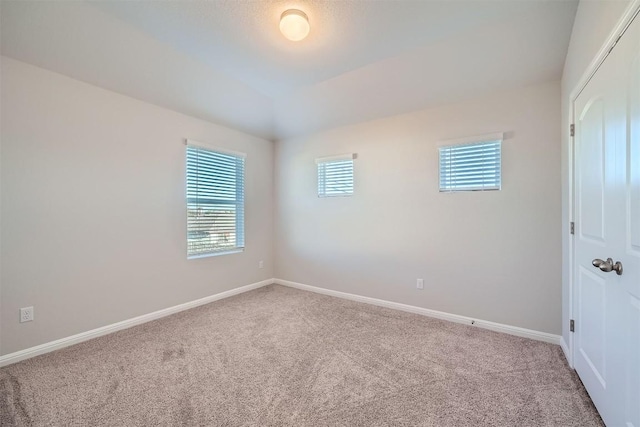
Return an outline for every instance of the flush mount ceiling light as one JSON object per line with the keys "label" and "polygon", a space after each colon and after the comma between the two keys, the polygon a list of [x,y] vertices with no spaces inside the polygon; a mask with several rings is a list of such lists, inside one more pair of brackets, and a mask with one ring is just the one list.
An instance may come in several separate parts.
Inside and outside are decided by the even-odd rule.
{"label": "flush mount ceiling light", "polygon": [[292,41],[299,41],[305,38],[309,34],[310,28],[308,17],[304,12],[296,9],[289,9],[282,13],[280,21],[280,30],[286,38]]}

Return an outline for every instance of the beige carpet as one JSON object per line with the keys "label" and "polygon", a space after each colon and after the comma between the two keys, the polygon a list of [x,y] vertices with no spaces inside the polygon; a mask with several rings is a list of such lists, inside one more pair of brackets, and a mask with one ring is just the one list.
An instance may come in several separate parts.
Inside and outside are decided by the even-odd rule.
{"label": "beige carpet", "polygon": [[603,425],[575,373],[568,368],[559,347],[476,328],[273,285],[240,295],[0,369],[0,425],[4,426],[329,426],[599,426]]}

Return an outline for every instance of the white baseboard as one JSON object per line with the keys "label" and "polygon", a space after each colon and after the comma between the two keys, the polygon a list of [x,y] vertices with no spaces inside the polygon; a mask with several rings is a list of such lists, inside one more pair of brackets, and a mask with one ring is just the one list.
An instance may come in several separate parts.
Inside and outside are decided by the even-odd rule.
{"label": "white baseboard", "polygon": [[153,312],[133,318],[53,341],[5,355],[0,357],[0,367],[6,366],[23,360],[60,349],[121,330],[125,329],[196,307],[252,290],[274,283],[274,279],[269,279],[219,293],[196,300]]}
{"label": "white baseboard", "polygon": [[517,336],[559,345],[561,344],[561,336],[543,332],[472,318],[424,308],[378,299],[322,288],[280,279],[274,279],[274,283],[290,287],[336,297],[412,313],[468,325]]}
{"label": "white baseboard", "polygon": [[26,359],[47,353],[102,336],[206,304],[275,283],[285,286],[355,301],[398,310],[478,327],[504,333],[560,345],[566,356],[570,360],[567,346],[561,336],[503,324],[487,321],[389,301],[331,290],[280,279],[269,279],[262,281],[157,311],[102,327],[12,353],[0,357],[0,368]]}

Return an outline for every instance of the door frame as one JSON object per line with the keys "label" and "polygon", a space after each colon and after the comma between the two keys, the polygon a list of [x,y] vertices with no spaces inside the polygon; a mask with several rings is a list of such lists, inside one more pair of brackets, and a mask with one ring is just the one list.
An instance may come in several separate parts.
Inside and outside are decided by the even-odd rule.
{"label": "door frame", "polygon": [[[640,0],[632,0],[620,19],[607,38],[570,93],[568,107],[568,114],[569,124],[576,124],[574,103],[580,94],[605,60],[617,42],[636,16],[640,14]],[[563,218],[563,239],[569,239],[568,268],[569,313],[567,319],[573,319],[576,312],[575,289],[575,237],[569,233],[569,224],[575,222],[575,138],[569,134],[568,141],[568,151],[567,162],[569,183],[568,188],[568,218]],[[569,343],[565,342],[564,337],[561,338],[561,345],[570,367],[574,369],[574,334],[569,332]],[[568,128],[562,131],[568,133]]]}

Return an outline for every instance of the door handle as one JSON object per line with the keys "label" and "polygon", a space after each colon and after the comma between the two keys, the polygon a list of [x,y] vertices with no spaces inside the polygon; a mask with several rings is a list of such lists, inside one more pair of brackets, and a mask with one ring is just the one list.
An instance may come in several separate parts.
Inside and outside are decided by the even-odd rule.
{"label": "door handle", "polygon": [[597,268],[598,268],[602,271],[607,272],[611,272],[613,269],[613,259],[609,258],[605,261],[601,259],[595,259],[592,261],[592,265]]}
{"label": "door handle", "polygon": [[595,259],[592,261],[592,265],[597,268],[604,272],[608,272],[615,271],[617,275],[622,275],[623,269],[622,263],[618,261],[614,263],[612,258],[608,258],[606,261],[599,259]]}

